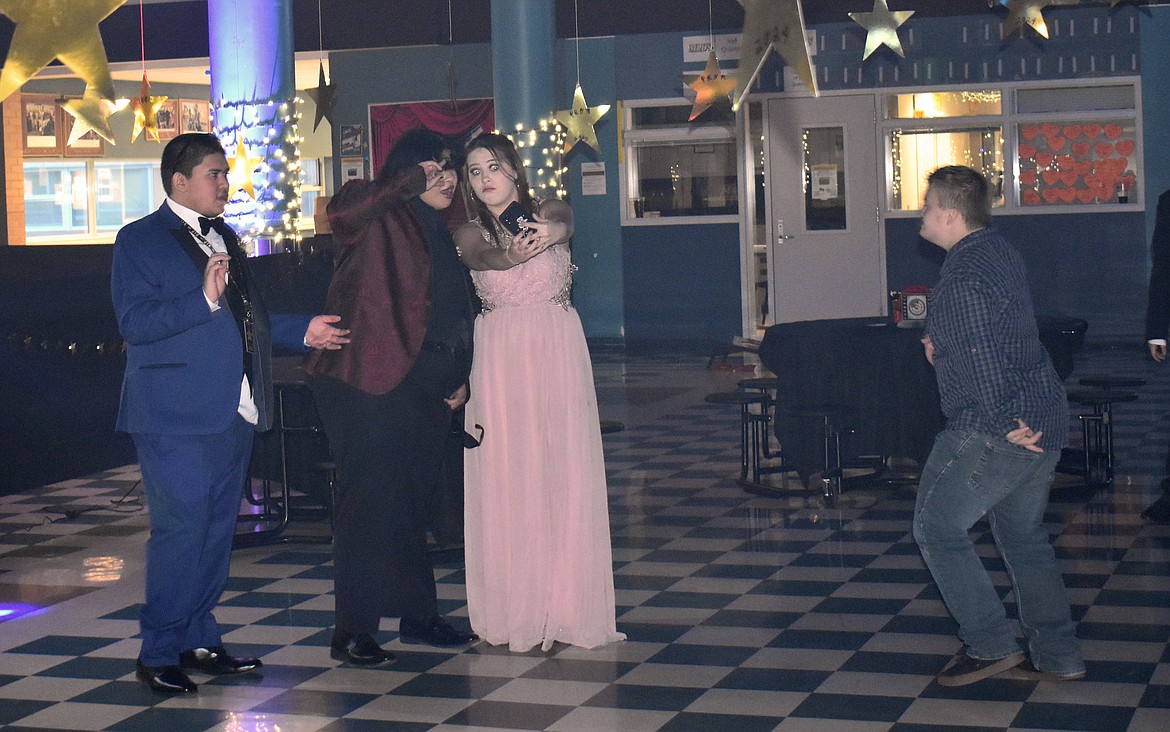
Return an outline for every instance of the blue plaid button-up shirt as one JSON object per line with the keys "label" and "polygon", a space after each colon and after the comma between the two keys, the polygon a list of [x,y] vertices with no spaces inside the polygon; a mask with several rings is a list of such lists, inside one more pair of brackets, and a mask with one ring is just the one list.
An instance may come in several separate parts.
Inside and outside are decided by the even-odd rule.
{"label": "blue plaid button-up shirt", "polygon": [[1034,430],[1044,432],[1038,445],[1046,451],[1064,448],[1067,437],[1068,411],[1064,388],[1040,339],[1022,259],[1016,249],[991,227],[968,234],[949,251],[941,270],[941,277],[930,296],[926,329],[935,347],[934,361],[942,408],[947,420],[946,430],[971,430],[1002,436],[1017,428],[1016,418],[1022,419]]}

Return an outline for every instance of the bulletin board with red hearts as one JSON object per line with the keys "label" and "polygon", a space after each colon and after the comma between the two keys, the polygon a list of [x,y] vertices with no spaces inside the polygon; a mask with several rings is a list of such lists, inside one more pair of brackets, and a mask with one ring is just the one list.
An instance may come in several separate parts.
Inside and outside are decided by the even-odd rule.
{"label": "bulletin board with red hearts", "polygon": [[1034,206],[1111,203],[1125,203],[1137,200],[1136,185],[1135,130],[1132,120],[1096,121],[1058,123],[1054,122],[1020,124],[1018,131],[1020,202],[1022,206]]}

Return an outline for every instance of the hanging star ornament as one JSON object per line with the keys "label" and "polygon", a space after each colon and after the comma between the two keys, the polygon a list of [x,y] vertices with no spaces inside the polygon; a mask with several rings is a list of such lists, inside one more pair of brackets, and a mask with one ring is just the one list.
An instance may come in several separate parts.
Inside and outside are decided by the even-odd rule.
{"label": "hanging star ornament", "polygon": [[745,15],[741,46],[741,57],[736,78],[738,93],[733,103],[733,109],[738,110],[771,49],[775,49],[786,65],[790,66],[814,95],[818,94],[812,70],[812,64],[805,41],[805,28],[800,0],[738,0],[744,9]]}
{"label": "hanging star ornament", "polygon": [[571,110],[556,110],[553,116],[566,130],[565,144],[561,153],[566,154],[579,142],[584,142],[600,154],[600,149],[595,130],[593,125],[611,108],[608,104],[589,107],[586,103],[582,89],[578,82],[575,89]]}
{"label": "hanging star ornament", "polygon": [[697,75],[683,75],[682,79],[685,84],[695,90],[696,96],[689,119],[691,122],[718,101],[725,99],[729,99],[736,86],[736,80],[724,75],[719,66],[716,54],[713,48],[709,52],[706,66],[703,72]]}
{"label": "hanging star ornament", "polygon": [[900,57],[904,58],[905,54],[896,30],[911,17],[915,11],[890,11],[886,0],[874,0],[872,12],[848,12],[851,19],[867,30],[867,36],[863,56],[863,61],[884,44]]}
{"label": "hanging star ornament", "polygon": [[316,88],[306,90],[306,92],[316,105],[316,109],[313,127],[315,133],[321,120],[326,119],[333,125],[335,96],[337,89],[335,85],[329,83],[325,74],[323,63],[319,63],[319,82]]}
{"label": "hanging star ornament", "polygon": [[0,100],[5,99],[56,58],[78,75],[103,99],[114,100],[115,94],[108,62],[98,25],[126,0],[0,0],[0,11],[16,24],[0,78]]}
{"label": "hanging star ornament", "polygon": [[235,155],[229,163],[229,179],[233,184],[232,192],[242,190],[255,201],[255,189],[253,184],[252,175],[262,161],[262,157],[250,155],[241,135],[238,139]]}
{"label": "hanging star ornament", "polygon": [[1043,9],[1050,6],[1074,6],[1080,4],[1080,0],[1009,0],[1006,4],[1008,11],[1008,15],[1003,24],[1002,39],[1006,40],[1013,34],[1021,30],[1024,24],[1031,26],[1038,34],[1047,39],[1049,35],[1046,23],[1042,14]]}
{"label": "hanging star ornament", "polygon": [[67,146],[72,146],[84,135],[91,130],[111,144],[116,144],[113,132],[108,120],[109,116],[125,108],[128,103],[127,99],[115,102],[102,98],[95,88],[87,85],[82,98],[69,100],[61,104],[65,111],[76,118],[67,142]]}
{"label": "hanging star ornament", "polygon": [[147,138],[160,142],[160,135],[156,115],[161,106],[168,100],[168,96],[151,96],[149,82],[144,74],[140,91],[140,95],[128,103],[134,113],[134,122],[132,132],[132,142],[136,141],[139,135],[145,131]]}

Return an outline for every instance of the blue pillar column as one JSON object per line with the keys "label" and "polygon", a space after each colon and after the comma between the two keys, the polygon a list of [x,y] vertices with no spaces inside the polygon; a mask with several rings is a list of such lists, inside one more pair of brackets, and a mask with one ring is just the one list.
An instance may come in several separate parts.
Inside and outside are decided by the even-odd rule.
{"label": "blue pillar column", "polygon": [[[255,198],[236,188],[225,214],[254,255],[293,249],[300,238],[295,227],[299,218],[299,135],[297,127],[292,10],[292,0],[267,0],[263,2],[243,2],[239,0],[208,0],[212,120],[215,133],[223,143],[230,163],[236,157],[239,141],[243,139],[248,156],[258,159],[251,177]],[[233,187],[242,181],[232,180]]]}
{"label": "blue pillar column", "polygon": [[[540,121],[549,119],[557,106],[555,95],[555,0],[491,0],[493,80],[496,128],[513,136],[528,164],[530,181],[535,188],[546,188],[540,182],[548,176],[544,171],[547,156],[540,151],[551,147],[547,134],[530,132],[539,129]],[[517,135],[518,129],[528,132]]]}

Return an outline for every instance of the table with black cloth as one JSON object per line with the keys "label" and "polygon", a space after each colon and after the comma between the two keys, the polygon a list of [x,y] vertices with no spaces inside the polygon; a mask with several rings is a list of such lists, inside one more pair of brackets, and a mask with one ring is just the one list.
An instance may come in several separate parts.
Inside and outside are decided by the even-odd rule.
{"label": "table with black cloth", "polygon": [[821,470],[824,464],[823,421],[818,417],[787,414],[785,409],[838,403],[849,410],[839,427],[844,464],[859,456],[905,457],[923,464],[943,423],[934,371],[924,356],[920,328],[897,328],[884,318],[811,321],[779,324],[767,329],[759,350],[760,360],[778,379],[775,431],[785,463],[807,482],[808,476]]}

